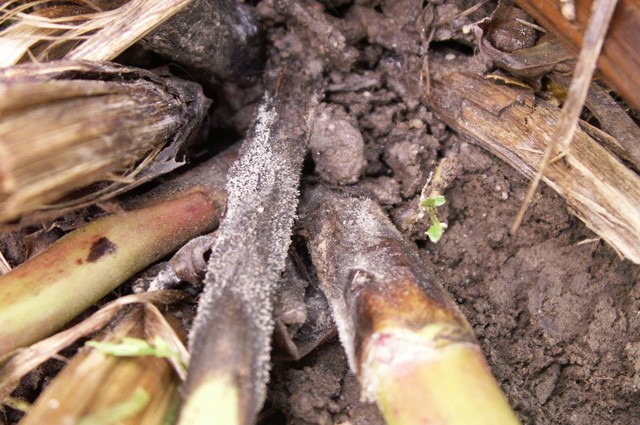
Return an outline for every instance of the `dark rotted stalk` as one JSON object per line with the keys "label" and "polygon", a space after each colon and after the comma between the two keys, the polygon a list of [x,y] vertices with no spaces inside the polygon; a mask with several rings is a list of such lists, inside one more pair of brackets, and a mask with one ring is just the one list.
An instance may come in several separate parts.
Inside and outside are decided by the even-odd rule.
{"label": "dark rotted stalk", "polygon": [[211,230],[218,225],[226,199],[224,188],[226,171],[237,154],[237,149],[230,149],[172,182],[163,185],[130,205],[134,209],[102,218],[70,233],[55,243],[50,248],[0,277],[0,321],[3,325],[0,331],[0,357],[17,348],[33,343],[57,330],[134,274],[160,258],[174,251],[193,237]]}
{"label": "dark rotted stalk", "polygon": [[517,420],[489,369],[471,328],[450,296],[424,268],[416,250],[407,244],[377,203],[336,193],[320,186],[309,193],[302,206],[304,226],[308,232],[310,253],[323,289],[332,308],[341,339],[351,367],[362,383],[365,396],[376,400],[388,424],[518,424]]}
{"label": "dark rotted stalk", "polygon": [[178,63],[199,69],[217,78],[235,80],[243,80],[257,77],[263,69],[265,57],[264,36],[257,21],[246,5],[233,0],[193,0],[188,5],[155,31],[145,37],[142,41],[147,47]]}
{"label": "dark rotted stalk", "polygon": [[179,423],[183,425],[218,423],[223,424],[253,424],[264,401],[269,374],[271,336],[273,329],[273,296],[285,266],[297,204],[299,177],[303,159],[309,109],[312,100],[311,85],[300,71],[292,71],[279,79],[279,88],[266,95],[240,153],[240,157],[229,172],[227,210],[213,245],[205,281],[206,286],[199,302],[198,312],[190,337],[191,362],[187,379],[186,398]]}

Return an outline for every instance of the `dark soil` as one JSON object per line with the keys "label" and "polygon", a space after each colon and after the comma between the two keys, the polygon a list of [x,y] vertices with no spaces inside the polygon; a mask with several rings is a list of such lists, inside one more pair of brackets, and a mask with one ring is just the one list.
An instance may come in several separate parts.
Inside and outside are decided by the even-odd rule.
{"label": "dark soil", "polygon": [[[425,81],[420,80],[427,56],[439,66],[464,66],[468,71],[484,72],[491,68],[479,57],[474,57],[475,35],[466,27],[490,15],[497,5],[492,0],[469,15],[459,14],[477,3],[471,0],[329,0],[297,2],[325,19],[313,25],[286,16],[278,0],[262,0],[255,8],[267,31],[272,61],[299,54],[308,67],[323,67],[325,79],[304,180],[339,185],[356,194],[370,196],[385,206],[397,227],[419,247],[424,263],[451,293],[474,328],[489,363],[510,402],[525,424],[640,424],[640,268],[621,258],[568,211],[562,199],[547,187],[541,187],[517,235],[508,232],[522,201],[529,182],[511,167],[449,130],[420,100]],[[268,409],[260,422],[302,424],[384,424],[375,407],[361,402],[359,385],[348,367],[340,344],[335,338],[296,362],[277,362],[273,370]],[[216,88],[218,109],[212,114],[212,137],[228,134],[243,134],[249,124],[261,87],[240,88],[230,83]],[[442,191],[448,202],[438,212],[449,227],[436,245],[425,236],[428,220],[409,225],[408,218],[417,212],[420,192],[437,165],[444,160],[445,183]],[[14,235],[7,235],[0,248],[9,259],[24,258]],[[334,46],[326,38],[331,30],[345,38]],[[338,136],[342,143],[327,143]],[[436,27],[428,27],[433,21],[442,23]]]}
{"label": "dark soil", "polygon": [[[402,1],[320,2],[312,6],[345,19],[331,21],[346,34],[363,24],[367,35],[354,44],[360,49],[360,59],[349,73],[332,68],[326,79],[324,116],[340,105],[357,125],[365,143],[361,152],[341,111],[336,126],[346,133],[340,146],[323,144],[319,135],[312,146],[317,175],[330,184],[351,184],[364,152],[368,164],[359,181],[348,190],[373,197],[386,206],[399,229],[419,247],[425,265],[452,294],[474,328],[496,377],[524,424],[581,424],[640,423],[640,268],[622,259],[568,211],[564,201],[546,186],[540,190],[528,212],[523,226],[514,237],[508,231],[524,198],[529,181],[499,159],[453,133],[419,102],[419,75],[424,51],[416,15],[422,2]],[[331,342],[298,363],[278,365],[272,384],[273,403],[294,424],[383,424],[375,406],[360,403],[359,390],[338,341]],[[436,28],[428,55],[443,70],[449,65],[477,73],[490,70],[481,57],[472,57],[474,42],[463,27],[488,16],[495,6],[491,2],[476,12]],[[439,211],[449,226],[440,242],[433,244],[424,236],[429,222],[408,225],[407,218],[416,213],[418,196],[429,175],[444,157],[446,204]],[[307,30],[293,25],[293,31],[271,30],[276,45],[305,45],[312,36],[297,38]],[[433,8],[437,16],[452,16],[476,3],[469,1],[441,1]],[[515,33],[509,29],[493,28],[503,38]],[[263,13],[268,9],[268,0],[258,6]],[[330,70],[331,57],[324,60]]]}

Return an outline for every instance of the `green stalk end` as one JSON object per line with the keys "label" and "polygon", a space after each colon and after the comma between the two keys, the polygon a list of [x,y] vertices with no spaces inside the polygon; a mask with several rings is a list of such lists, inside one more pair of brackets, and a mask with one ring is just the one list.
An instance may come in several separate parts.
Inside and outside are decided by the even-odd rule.
{"label": "green stalk end", "polygon": [[490,370],[477,344],[463,340],[455,341],[456,325],[436,323],[428,326],[417,332],[400,329],[390,329],[373,335],[369,344],[362,370],[364,387],[376,399],[385,419],[389,425],[419,425],[428,424],[451,425],[514,425],[519,423]]}

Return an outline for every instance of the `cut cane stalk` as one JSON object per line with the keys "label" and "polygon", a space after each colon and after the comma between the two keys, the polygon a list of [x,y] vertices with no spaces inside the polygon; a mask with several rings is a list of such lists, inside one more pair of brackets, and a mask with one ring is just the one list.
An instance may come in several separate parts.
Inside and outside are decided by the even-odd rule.
{"label": "cut cane stalk", "polygon": [[176,160],[178,151],[200,125],[208,105],[199,85],[170,77],[161,77],[147,71],[104,62],[98,63],[71,61],[60,61],[46,64],[27,64],[0,70],[0,224],[20,219],[19,225],[38,223],[71,210],[102,201],[175,169],[184,163]]}
{"label": "cut cane stalk", "polygon": [[233,149],[224,153],[137,201],[137,209],[99,219],[67,235],[52,245],[49,249],[15,268],[10,272],[0,277],[0,321],[3,325],[0,331],[0,357],[12,350],[32,343],[54,332],[141,269],[178,248],[192,238],[216,227],[223,212],[226,196],[223,189],[226,169],[238,153]]}
{"label": "cut cane stalk", "polygon": [[388,424],[518,424],[517,419],[492,375],[469,325],[451,298],[423,267],[416,251],[406,243],[378,205],[374,201],[341,195],[324,188],[315,188],[303,204],[304,223],[309,235],[309,249],[324,291],[332,308],[342,342],[352,369],[362,383],[365,397],[376,400]]}
{"label": "cut cane stalk", "polygon": [[299,74],[291,73],[296,76],[273,95],[266,95],[238,160],[230,170],[227,188],[229,198],[226,214],[213,245],[205,281],[206,286],[199,302],[198,312],[190,337],[191,362],[186,386],[187,396],[179,421],[181,425],[206,423],[253,424],[266,396],[266,386],[269,376],[271,336],[273,329],[273,297],[285,265],[298,198],[299,175],[302,165],[309,107],[311,101],[310,84],[301,84]]}
{"label": "cut cane stalk", "polygon": [[[62,425],[72,423],[84,425],[112,423],[138,425],[162,425],[172,409],[176,407],[177,390],[180,380],[167,359],[150,356],[121,355],[117,356],[104,351],[98,343],[98,348],[82,348],[48,386],[28,411],[19,425],[30,425],[41,424]],[[141,342],[146,340],[153,342],[157,335],[149,335],[148,328],[158,327],[157,323],[148,327],[148,322],[157,321],[157,317],[149,314],[145,307],[136,306],[119,320],[113,329],[107,331],[100,339],[103,344],[110,344],[116,347],[127,342],[127,338],[135,338]],[[159,325],[165,328],[165,332],[175,333],[166,321]]]}

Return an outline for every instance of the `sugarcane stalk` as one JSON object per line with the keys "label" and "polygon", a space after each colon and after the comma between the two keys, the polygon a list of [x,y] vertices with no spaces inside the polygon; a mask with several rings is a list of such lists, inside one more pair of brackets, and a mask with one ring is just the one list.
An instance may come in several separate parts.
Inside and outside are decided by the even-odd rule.
{"label": "sugarcane stalk", "polygon": [[172,182],[165,185],[131,204],[139,208],[96,220],[60,239],[47,250],[0,277],[0,321],[3,325],[0,331],[0,357],[12,350],[32,343],[54,332],[138,271],[175,250],[192,238],[216,227],[222,214],[226,198],[224,190],[225,171],[238,152],[231,149]]}
{"label": "sugarcane stalk", "polygon": [[201,124],[208,104],[198,84],[169,77],[161,77],[148,71],[105,62],[58,61],[45,64],[26,64],[0,70],[0,201],[0,224],[20,219],[19,225],[39,223],[48,218],[54,218],[69,210],[107,199],[172,170],[183,164],[175,159],[179,149]]}
{"label": "sugarcane stalk", "polygon": [[199,301],[198,312],[190,337],[191,362],[187,379],[186,397],[179,423],[183,425],[205,423],[250,424],[254,422],[265,398],[269,375],[271,334],[273,329],[273,296],[284,268],[297,204],[299,175],[303,161],[304,143],[307,132],[307,116],[311,100],[310,85],[298,74],[292,73],[289,81],[265,96],[255,121],[243,146],[240,157],[229,172],[227,210],[213,246],[205,279],[206,287]]}
{"label": "sugarcane stalk", "polygon": [[376,400],[388,424],[518,424],[517,419],[492,375],[471,328],[451,297],[422,265],[416,249],[407,244],[379,206],[373,201],[339,194],[322,186],[310,191],[303,204],[304,226],[308,233],[308,246],[323,290],[329,301],[350,366],[360,379],[366,397]]}

